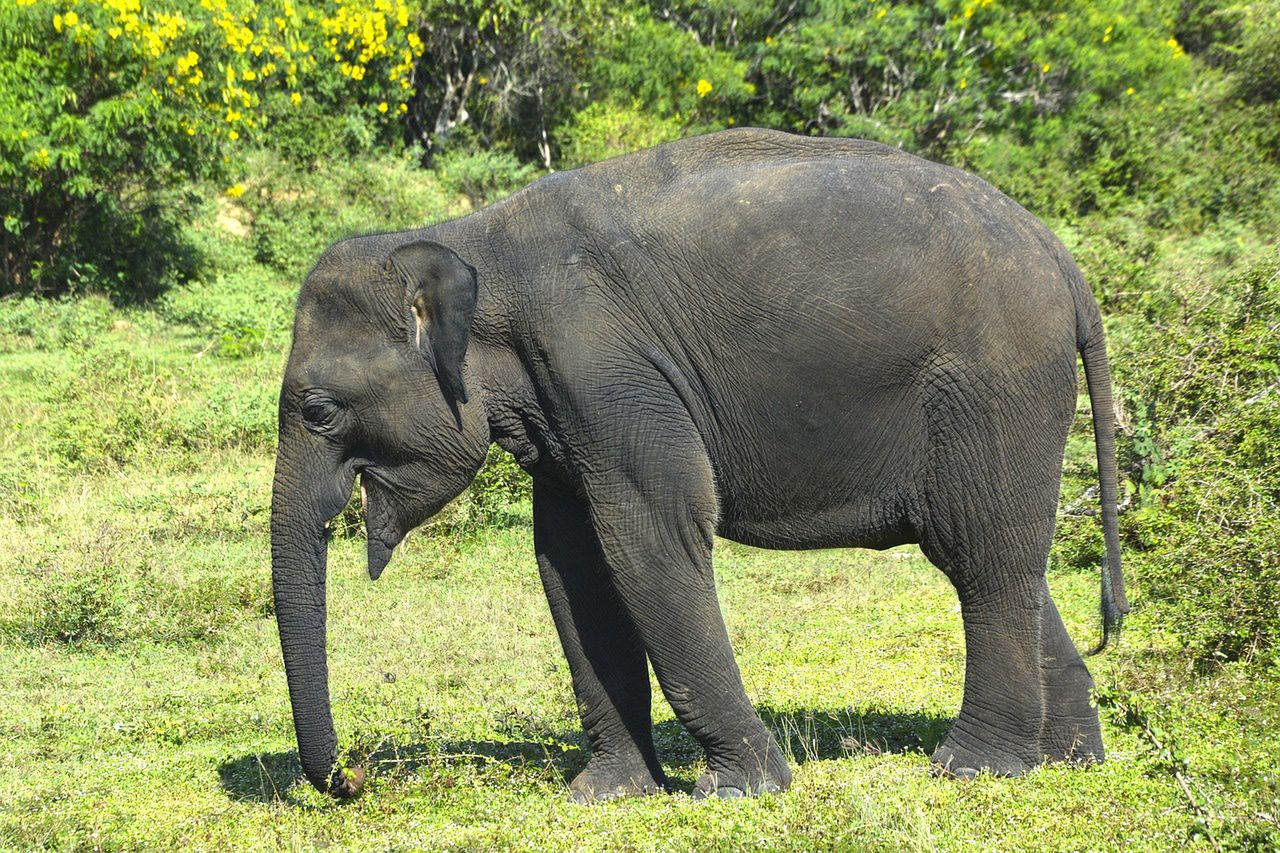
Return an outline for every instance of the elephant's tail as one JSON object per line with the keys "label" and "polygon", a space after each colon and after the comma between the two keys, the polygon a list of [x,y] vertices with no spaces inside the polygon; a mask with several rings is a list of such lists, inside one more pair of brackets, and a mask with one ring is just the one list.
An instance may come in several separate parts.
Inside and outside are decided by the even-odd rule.
{"label": "elephant's tail", "polygon": [[1124,617],[1130,608],[1124,589],[1118,529],[1117,472],[1115,445],[1115,410],[1112,392],[1112,383],[1105,345],[1105,337],[1098,307],[1090,288],[1076,272],[1077,347],[1082,359],[1092,409],[1099,477],[1099,488],[1106,557],[1101,573],[1101,609],[1103,621],[1103,635],[1099,644],[1088,653],[1096,655],[1106,648],[1113,636],[1118,635]]}

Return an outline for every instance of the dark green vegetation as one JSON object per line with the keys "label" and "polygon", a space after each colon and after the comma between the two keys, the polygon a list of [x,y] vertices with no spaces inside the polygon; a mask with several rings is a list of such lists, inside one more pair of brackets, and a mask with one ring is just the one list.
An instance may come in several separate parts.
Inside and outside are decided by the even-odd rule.
{"label": "dark green vegetation", "polygon": [[[731,843],[905,847],[1276,846],[1280,836],[1280,490],[1280,78],[1280,8],[1273,0],[1237,6],[1208,2],[1012,7],[998,2],[813,4],[464,4],[423,2],[393,34],[421,33],[423,70],[399,114],[389,60],[361,81],[330,66],[302,69],[289,85],[241,80],[256,126],[228,121],[219,90],[201,102],[162,89],[177,60],[195,49],[212,79],[237,59],[213,13],[180,0],[136,13],[150,27],[167,8],[195,22],[148,60],[116,47],[109,3],[74,6],[99,28],[78,41],[62,3],[0,4],[0,186],[6,300],[0,303],[0,847],[543,845],[713,847]],[[408,227],[464,213],[540,173],[730,123],[876,138],[979,172],[1048,222],[1074,252],[1103,306],[1121,410],[1126,572],[1135,608],[1118,649],[1093,660],[1111,762],[1088,772],[1052,767],[1015,781],[946,782],[928,778],[926,757],[958,709],[962,648],[953,593],[914,552],[773,554],[723,546],[717,558],[726,614],[750,693],[799,762],[794,790],[779,798],[701,805],[667,798],[578,809],[563,786],[583,762],[569,682],[533,568],[525,480],[499,457],[468,495],[412,540],[378,585],[365,579],[358,512],[335,521],[330,616],[335,713],[352,757],[371,756],[367,796],[341,807],[294,783],[297,767],[271,608],[266,528],[277,390],[299,278],[328,241],[356,231]],[[1096,638],[1096,568],[1101,549],[1085,403],[1071,441],[1050,582],[1079,645]],[[699,776],[694,745],[659,706],[659,746],[681,791]],[[324,16],[381,6],[315,3]],[[242,14],[270,19],[274,4],[244,4]],[[89,74],[87,51],[117,75]],[[448,76],[472,74],[465,100]],[[403,638],[381,653],[375,635]]]}

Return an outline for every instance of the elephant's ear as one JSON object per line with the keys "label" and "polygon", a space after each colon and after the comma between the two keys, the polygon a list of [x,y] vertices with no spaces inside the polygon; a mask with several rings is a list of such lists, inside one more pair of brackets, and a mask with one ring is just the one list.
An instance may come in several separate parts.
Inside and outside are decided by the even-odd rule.
{"label": "elephant's ear", "polygon": [[395,248],[388,262],[405,286],[410,342],[431,364],[443,388],[456,400],[463,403],[469,401],[462,370],[477,300],[476,271],[447,247],[431,241],[420,240]]}

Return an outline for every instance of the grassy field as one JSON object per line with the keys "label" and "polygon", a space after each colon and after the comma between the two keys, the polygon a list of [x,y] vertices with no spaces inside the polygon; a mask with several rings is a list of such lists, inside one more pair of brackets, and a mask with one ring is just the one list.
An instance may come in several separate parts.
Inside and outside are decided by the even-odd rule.
{"label": "grassy field", "polygon": [[[1266,847],[1278,837],[1276,755],[1280,755],[1280,682],[1246,663],[1196,670],[1143,611],[1142,595],[1119,650],[1094,659],[1110,761],[1089,769],[1045,768],[1015,780],[982,777],[970,784],[933,778],[926,758],[959,710],[964,647],[955,595],[917,550],[775,553],[722,543],[716,555],[722,602],[750,696],[789,749],[797,770],[793,790],[751,801],[696,803],[688,795],[700,771],[700,753],[659,698],[654,705],[660,752],[676,787],[675,795],[586,806],[570,804],[566,783],[585,762],[569,678],[535,572],[527,501],[466,524],[464,508],[412,536],[380,582],[367,580],[359,535],[335,536],[331,556],[330,667],[341,748],[371,768],[367,791],[355,803],[337,804],[301,784],[270,596],[267,534],[275,389],[287,341],[292,286],[246,260],[243,274],[185,288],[146,308],[120,309],[98,301],[4,303],[0,323],[0,848],[478,848],[673,849],[859,847],[896,849]],[[1096,637],[1097,572],[1056,567],[1049,578],[1072,636],[1083,646]]]}

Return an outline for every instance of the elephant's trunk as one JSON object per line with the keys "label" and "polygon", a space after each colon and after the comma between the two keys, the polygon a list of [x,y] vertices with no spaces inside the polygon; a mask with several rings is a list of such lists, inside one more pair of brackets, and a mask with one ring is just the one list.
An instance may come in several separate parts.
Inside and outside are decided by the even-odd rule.
{"label": "elephant's trunk", "polygon": [[306,437],[295,435],[290,443],[282,433],[273,488],[271,519],[272,576],[275,608],[301,764],[307,779],[318,789],[344,799],[358,795],[365,774],[359,769],[347,770],[337,767],[336,740],[329,695],[326,644],[326,568],[328,547],[326,521],[342,509],[350,488],[350,474],[339,464],[314,458],[324,453],[302,453]]}

